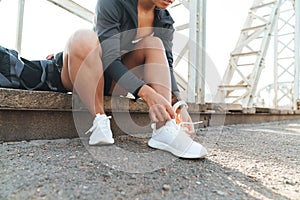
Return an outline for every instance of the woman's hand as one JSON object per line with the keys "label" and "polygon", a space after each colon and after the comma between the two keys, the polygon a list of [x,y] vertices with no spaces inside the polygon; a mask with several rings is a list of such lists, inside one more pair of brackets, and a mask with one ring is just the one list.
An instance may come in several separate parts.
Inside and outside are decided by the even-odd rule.
{"label": "woman's hand", "polygon": [[175,113],[172,108],[170,104],[165,98],[150,87],[146,85],[144,85],[139,91],[138,95],[146,102],[149,109],[149,113],[151,121],[156,123],[168,121],[175,118]]}
{"label": "woman's hand", "polygon": [[182,129],[189,135],[194,135],[195,133],[194,126],[192,122],[192,120],[187,110],[187,107],[185,106],[181,107],[183,108],[177,109],[176,114],[176,120],[178,124],[180,124]]}

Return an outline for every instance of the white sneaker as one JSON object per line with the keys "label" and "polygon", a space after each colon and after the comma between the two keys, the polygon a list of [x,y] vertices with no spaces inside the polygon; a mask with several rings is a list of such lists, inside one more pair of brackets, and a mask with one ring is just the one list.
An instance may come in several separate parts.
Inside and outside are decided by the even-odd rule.
{"label": "white sneaker", "polygon": [[157,128],[153,127],[153,132],[152,137],[149,141],[148,144],[150,147],[158,149],[167,151],[178,157],[185,158],[201,158],[205,157],[208,153],[206,149],[200,144],[192,140],[192,138],[188,135],[182,131],[181,131],[179,126],[176,124],[175,120],[170,120],[162,127],[156,130],[156,129]]}
{"label": "white sneaker", "polygon": [[93,126],[85,133],[87,134],[88,132],[92,132],[92,133],[89,140],[89,145],[96,145],[113,144],[114,142],[114,140],[112,136],[112,133],[110,125],[110,120],[108,120],[112,117],[108,117],[104,114],[96,114],[96,116],[93,122]]}

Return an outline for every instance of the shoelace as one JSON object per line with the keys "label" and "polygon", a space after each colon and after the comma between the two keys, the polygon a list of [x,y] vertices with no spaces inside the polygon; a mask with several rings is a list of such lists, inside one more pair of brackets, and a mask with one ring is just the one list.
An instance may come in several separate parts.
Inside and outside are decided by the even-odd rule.
{"label": "shoelace", "polygon": [[201,124],[203,123],[203,121],[199,121],[197,122],[182,122],[178,125],[190,125],[188,124],[192,125]]}
{"label": "shoelace", "polygon": [[94,123],[93,124],[93,125],[89,130],[84,133],[87,134],[90,132],[93,132],[96,128],[99,122],[110,119],[112,117],[110,116],[105,116],[107,117],[103,117],[100,119],[96,121],[98,122]]}
{"label": "shoelace", "polygon": [[[188,128],[186,127],[183,126],[185,125],[193,125],[193,126],[197,124],[201,124],[204,122],[202,121],[198,121],[196,122],[181,122],[179,125],[182,131],[184,131]],[[196,130],[194,127],[195,131],[196,133]]]}
{"label": "shoelace", "polygon": [[[192,125],[201,124],[204,122],[202,121],[199,121],[195,122],[182,122],[179,124],[175,124],[177,125],[176,128],[176,129],[180,129],[182,126],[187,125]],[[153,130],[156,130],[156,125],[157,124],[153,123],[150,125]]]}
{"label": "shoelace", "polygon": [[[180,131],[180,126],[174,122],[174,126],[170,126],[166,125],[163,127],[166,128],[169,132],[173,132],[175,128],[176,131]],[[156,131],[157,130],[156,127],[156,123],[152,123],[150,126],[152,129]]]}

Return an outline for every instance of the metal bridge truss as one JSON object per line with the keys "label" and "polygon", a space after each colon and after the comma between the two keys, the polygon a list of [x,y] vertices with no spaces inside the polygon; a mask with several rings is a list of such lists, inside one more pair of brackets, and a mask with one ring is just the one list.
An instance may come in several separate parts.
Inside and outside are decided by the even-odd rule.
{"label": "metal bridge truss", "polygon": [[[267,53],[272,38],[274,35],[274,101],[274,107],[278,108],[283,101],[285,105],[288,101],[292,102],[290,108],[296,108],[296,103],[299,96],[299,17],[294,13],[299,13],[299,0],[279,0],[275,1],[265,0],[255,0],[250,10],[245,24],[238,41],[236,47],[231,54],[229,64],[223,78],[222,85],[219,86],[217,97],[217,102],[241,103],[243,107],[253,107],[259,80],[262,71],[265,66],[265,61]],[[282,89],[278,85],[282,82],[286,82],[287,80],[292,82],[291,90]]]}
{"label": "metal bridge truss", "polygon": [[[283,1],[279,9],[279,14],[276,23],[274,31],[274,91],[273,106],[276,108],[296,108],[296,102],[299,97],[299,74],[297,66],[297,62],[295,54],[296,41],[295,28],[296,24],[295,7],[294,1]],[[289,80],[289,84],[285,83]],[[285,88],[280,86],[285,85]]]}
{"label": "metal bridge truss", "polygon": [[175,27],[178,32],[186,30],[190,31],[189,32],[188,39],[183,47],[177,56],[174,64],[175,70],[179,65],[181,60],[187,55],[188,59],[187,63],[188,67],[188,72],[187,78],[176,72],[176,77],[178,84],[186,95],[188,102],[201,104],[205,103],[205,58],[206,36],[206,0],[180,0],[170,8],[174,9],[178,6],[183,6],[188,9],[189,13],[189,20],[185,24]]}

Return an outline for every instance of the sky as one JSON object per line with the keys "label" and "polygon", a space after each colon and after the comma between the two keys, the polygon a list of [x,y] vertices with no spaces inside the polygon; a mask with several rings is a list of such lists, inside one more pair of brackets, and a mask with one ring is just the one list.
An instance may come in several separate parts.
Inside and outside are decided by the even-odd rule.
{"label": "sky", "polygon": [[[22,49],[21,55],[29,59],[43,59],[50,53],[58,52],[63,50],[68,39],[72,33],[81,28],[91,28],[92,25],[45,0],[25,0],[25,9],[23,30]],[[17,20],[18,0],[2,0],[0,3],[0,23],[1,27],[0,36],[0,45],[10,48],[15,48],[16,34]]]}
{"label": "sky", "polygon": [[[82,28],[92,28],[92,25],[45,0],[26,0],[25,5],[25,11],[22,50],[21,55],[28,59],[44,59],[48,54],[58,52],[63,50],[68,39],[73,32]],[[227,67],[229,59],[230,52],[234,49],[247,16],[249,8],[251,7],[253,0],[207,0],[207,30],[206,52],[215,65],[221,77]],[[1,28],[0,35],[0,45],[10,48],[15,48],[17,20],[18,0],[0,0],[0,24]],[[175,21],[175,26],[184,21],[188,22],[188,14],[179,12],[181,13],[171,13]],[[95,4],[96,0],[75,0],[79,3],[82,3],[92,10]]]}

